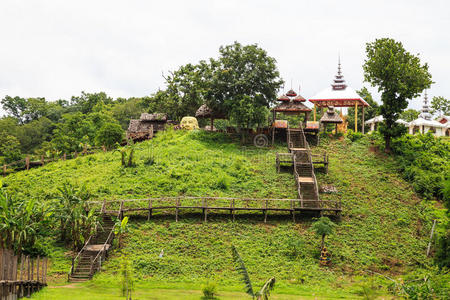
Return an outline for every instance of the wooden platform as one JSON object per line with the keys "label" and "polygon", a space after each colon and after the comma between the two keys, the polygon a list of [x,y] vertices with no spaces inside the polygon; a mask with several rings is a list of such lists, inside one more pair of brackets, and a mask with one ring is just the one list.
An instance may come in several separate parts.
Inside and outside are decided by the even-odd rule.
{"label": "wooden platform", "polygon": [[314,179],[311,177],[299,177],[297,178],[299,183],[309,183],[313,184],[314,183]]}

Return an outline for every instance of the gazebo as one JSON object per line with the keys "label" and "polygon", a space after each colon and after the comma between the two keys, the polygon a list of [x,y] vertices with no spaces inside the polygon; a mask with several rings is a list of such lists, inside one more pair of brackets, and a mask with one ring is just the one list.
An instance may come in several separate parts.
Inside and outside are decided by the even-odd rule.
{"label": "gazebo", "polygon": [[213,131],[214,129],[214,119],[226,119],[226,115],[225,114],[216,112],[211,109],[205,104],[202,104],[196,112],[195,117],[197,118],[201,118],[210,119],[210,130]]}
{"label": "gazebo", "polygon": [[305,98],[298,94],[294,90],[290,89],[286,94],[281,96],[277,100],[281,103],[272,109],[274,123],[277,119],[277,113],[283,113],[287,115],[298,115],[305,114],[305,122],[309,119],[309,114],[312,110],[303,104],[306,100]]}
{"label": "gazebo", "polygon": [[[341,71],[341,64],[339,58],[338,67],[338,72],[331,86],[325,89],[318,93],[308,100],[314,104],[314,121],[316,121],[316,107],[320,107],[320,108],[332,106],[335,107],[355,107],[355,132],[357,132],[357,116],[358,106],[362,106],[362,122],[364,125],[364,108],[370,105],[365,101],[350,87],[346,84]],[[362,131],[364,134],[364,126],[362,126]]]}
{"label": "gazebo", "polygon": [[[366,125],[370,125],[370,129],[369,132],[372,132],[378,129],[378,124],[384,122],[384,118],[382,115],[378,115],[373,118],[370,119],[365,122]],[[403,125],[407,127],[409,126],[409,123],[406,121],[402,119],[398,119],[397,121],[396,119],[396,123]]]}
{"label": "gazebo", "polygon": [[335,111],[333,106],[328,106],[328,109],[326,113],[321,117],[320,122],[321,123],[325,125],[324,128],[324,132],[325,130],[326,123],[327,124],[335,124],[335,131],[337,134],[337,125],[343,123],[343,120],[336,111]]}

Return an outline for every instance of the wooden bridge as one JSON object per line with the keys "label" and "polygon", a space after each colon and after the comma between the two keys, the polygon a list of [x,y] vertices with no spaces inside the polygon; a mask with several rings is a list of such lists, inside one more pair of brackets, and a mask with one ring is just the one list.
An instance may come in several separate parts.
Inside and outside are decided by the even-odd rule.
{"label": "wooden bridge", "polygon": [[47,258],[42,258],[38,257],[34,259],[28,256],[21,255],[20,257],[14,254],[12,250],[0,249],[0,300],[14,300],[23,297],[30,297],[32,293],[39,290],[46,285],[47,262]]}

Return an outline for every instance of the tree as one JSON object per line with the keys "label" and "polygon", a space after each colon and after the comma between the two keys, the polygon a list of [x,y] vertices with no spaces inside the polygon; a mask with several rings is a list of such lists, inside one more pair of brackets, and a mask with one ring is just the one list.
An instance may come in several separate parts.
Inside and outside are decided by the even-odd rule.
{"label": "tree", "polygon": [[86,114],[92,112],[94,108],[97,104],[111,104],[114,100],[105,94],[107,93],[102,92],[96,93],[87,93],[83,91],[81,95],[82,96],[73,96],[71,99],[70,104],[73,106],[78,107],[76,108],[84,114]]}
{"label": "tree", "polygon": [[332,234],[334,230],[334,225],[335,225],[329,218],[325,217],[320,217],[317,221],[313,223],[312,228],[315,232],[317,235],[321,236],[321,250],[324,246],[325,238],[328,235]]}
{"label": "tree", "polygon": [[259,300],[261,299],[268,300],[270,295],[270,291],[272,291],[274,287],[276,282],[275,277],[272,277],[266,281],[262,288],[256,294],[253,289],[252,283],[245,265],[242,259],[234,245],[231,246],[233,262],[237,271],[241,274],[243,283],[244,281],[246,293],[250,295],[254,299],[255,297]]}
{"label": "tree", "polygon": [[[379,107],[378,103],[374,100],[371,94],[367,88],[363,87],[361,90],[357,91],[357,92],[361,98],[365,100],[370,106],[365,108],[364,111],[364,120],[366,121],[378,115],[379,113]],[[348,108],[348,114],[347,112],[348,117],[347,120],[348,124],[348,128],[354,129],[354,120],[355,110],[352,106],[351,108]],[[357,122],[361,129],[363,125],[362,122],[362,116],[360,112],[357,117]]]}
{"label": "tree", "polygon": [[1,101],[2,106],[3,110],[20,121],[22,124],[23,122],[23,116],[27,107],[27,102],[25,98],[22,98],[17,96],[15,97],[5,96]]}
{"label": "tree", "polygon": [[244,95],[241,100],[236,103],[233,107],[230,113],[231,119],[240,127],[251,128],[255,125],[261,125],[267,122],[269,111],[267,107],[259,105],[256,97],[252,97]]}
{"label": "tree", "polygon": [[16,137],[9,135],[5,132],[0,132],[0,156],[3,156],[6,163],[10,163],[21,159],[21,156],[20,143]]}
{"label": "tree", "polygon": [[402,119],[406,121],[406,122],[410,122],[418,118],[418,117],[420,113],[419,111],[412,109],[408,109],[401,112],[400,117]]}
{"label": "tree", "polygon": [[240,106],[244,96],[248,96],[255,101],[250,102],[256,107],[268,107],[275,102],[277,90],[281,87],[283,83],[276,65],[276,60],[267,55],[266,51],[257,46],[256,44],[243,46],[236,41],[234,44],[220,47],[220,57],[216,60],[210,60],[212,76],[210,85],[207,90],[205,97],[206,103],[213,111],[220,112],[229,117],[235,106]]}
{"label": "tree", "polygon": [[431,107],[433,111],[433,114],[444,115],[449,115],[450,113],[450,101],[447,99],[441,96],[438,97],[434,96],[431,102]]}
{"label": "tree", "polygon": [[415,56],[405,50],[402,43],[389,38],[382,38],[366,44],[366,50],[367,58],[363,65],[365,81],[369,82],[373,86],[378,86],[378,90],[381,94],[382,105],[380,107],[380,111],[384,118],[384,122],[380,125],[380,131],[384,136],[386,153],[391,151],[390,143],[392,138],[400,135],[407,131],[405,127],[397,124],[396,121],[402,111],[408,107],[408,99],[412,99],[416,97],[432,84],[431,75],[428,70],[428,64],[422,65],[418,56]]}
{"label": "tree", "polygon": [[116,144],[121,142],[123,138],[124,133],[122,128],[119,124],[113,123],[105,123],[98,131],[96,136],[95,139],[97,145],[101,146],[103,145],[107,147],[107,148],[111,148]]}

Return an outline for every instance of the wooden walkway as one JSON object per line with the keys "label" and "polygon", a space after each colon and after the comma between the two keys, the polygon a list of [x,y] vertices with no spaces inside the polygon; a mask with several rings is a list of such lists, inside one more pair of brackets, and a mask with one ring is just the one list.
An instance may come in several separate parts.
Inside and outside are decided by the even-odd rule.
{"label": "wooden walkway", "polygon": [[326,201],[308,200],[300,201],[300,199],[268,199],[216,197],[161,197],[159,198],[134,199],[120,200],[113,200],[101,202],[89,202],[93,205],[102,205],[101,212],[108,214],[118,214],[121,219],[125,213],[142,212],[146,215],[148,220],[150,220],[154,212],[159,211],[165,214],[173,214],[178,222],[181,211],[202,212],[203,219],[206,223],[209,212],[227,212],[234,221],[238,212],[261,212],[264,217],[264,222],[267,222],[268,212],[285,212],[290,214],[295,222],[295,214],[303,212],[316,212],[322,214],[326,212],[338,214],[342,211],[340,201]]}

